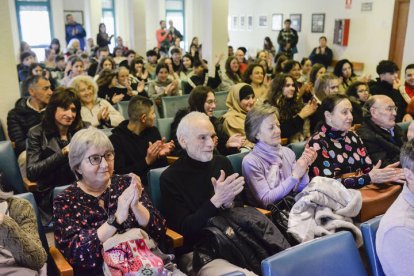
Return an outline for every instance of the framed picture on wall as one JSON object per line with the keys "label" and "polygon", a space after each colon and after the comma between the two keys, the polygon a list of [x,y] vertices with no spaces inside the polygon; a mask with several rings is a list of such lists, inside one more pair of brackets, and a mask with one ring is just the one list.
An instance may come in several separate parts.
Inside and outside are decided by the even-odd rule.
{"label": "framed picture on wall", "polygon": [[325,18],[325,14],[323,13],[320,13],[316,14],[312,14],[312,18],[311,27],[312,25],[311,32],[314,33],[323,33],[324,31]]}
{"label": "framed picture on wall", "polygon": [[239,26],[239,17],[237,16],[232,16],[232,29],[233,31],[238,30]]}
{"label": "framed picture on wall", "polygon": [[297,32],[301,32],[301,14],[290,14],[291,26],[291,28],[295,29]]}
{"label": "framed picture on wall", "polygon": [[245,15],[241,15],[240,18],[240,30],[245,30],[246,24],[246,22]]}
{"label": "framed picture on wall", "polygon": [[283,14],[279,14],[281,13],[277,14],[272,14],[272,31],[279,31],[283,29]]}
{"label": "framed picture on wall", "polygon": [[268,26],[267,17],[268,16],[259,16],[258,25],[260,27],[266,27]]}
{"label": "framed picture on wall", "polygon": [[251,15],[247,16],[247,29],[248,31],[252,31],[253,29],[253,17],[254,16]]}
{"label": "framed picture on wall", "polygon": [[83,11],[77,10],[64,10],[64,22],[66,25],[66,16],[69,14],[71,14],[76,22],[82,25],[84,24],[84,22]]}

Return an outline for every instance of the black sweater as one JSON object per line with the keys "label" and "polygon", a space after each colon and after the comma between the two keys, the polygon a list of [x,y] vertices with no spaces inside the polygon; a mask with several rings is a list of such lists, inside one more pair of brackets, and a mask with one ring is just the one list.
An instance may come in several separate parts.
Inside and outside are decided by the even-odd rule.
{"label": "black sweater", "polygon": [[151,165],[147,165],[145,159],[147,152],[149,142],[154,142],[161,139],[160,133],[156,127],[147,128],[138,135],[130,131],[127,127],[129,120],[125,120],[117,127],[112,130],[113,134],[109,137],[114,147],[115,153],[115,173],[120,174],[135,173],[141,178],[142,184],[146,187],[148,186],[147,181],[147,174],[150,169],[162,167],[169,165],[168,164],[165,156],[158,159]]}
{"label": "black sweater", "polygon": [[192,251],[195,243],[201,239],[201,231],[206,224],[209,218],[216,216],[219,210],[212,204],[210,200],[214,194],[214,189],[211,181],[211,177],[219,178],[220,170],[224,170],[226,177],[232,174],[233,170],[230,162],[226,157],[215,155],[211,161],[207,162],[201,162],[190,158],[185,152],[178,160],[165,170],[161,176],[160,181],[162,200],[162,208],[163,214],[167,220],[167,225],[184,236],[184,244],[183,253]]}

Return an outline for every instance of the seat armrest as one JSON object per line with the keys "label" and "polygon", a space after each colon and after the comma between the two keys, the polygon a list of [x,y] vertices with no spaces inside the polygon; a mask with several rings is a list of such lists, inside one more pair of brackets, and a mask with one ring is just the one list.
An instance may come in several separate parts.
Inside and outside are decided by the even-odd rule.
{"label": "seat armrest", "polygon": [[49,250],[56,268],[59,276],[74,276],[73,269],[69,263],[67,261],[62,254],[56,247],[52,246]]}
{"label": "seat armrest", "polygon": [[176,160],[178,160],[179,157],[173,156],[167,156],[167,161],[169,165],[173,164]]}
{"label": "seat armrest", "polygon": [[25,187],[28,192],[33,192],[37,190],[37,183],[33,182],[32,182],[27,178],[23,178],[23,182]]}
{"label": "seat armrest", "polygon": [[271,211],[265,209],[259,208],[256,207],[256,209],[264,215],[268,217],[271,217]]}
{"label": "seat armrest", "polygon": [[171,243],[174,249],[175,248],[182,247],[183,245],[183,240],[184,242],[183,236],[178,233],[174,231],[169,228],[167,228],[166,234],[168,238],[169,242],[171,242]]}

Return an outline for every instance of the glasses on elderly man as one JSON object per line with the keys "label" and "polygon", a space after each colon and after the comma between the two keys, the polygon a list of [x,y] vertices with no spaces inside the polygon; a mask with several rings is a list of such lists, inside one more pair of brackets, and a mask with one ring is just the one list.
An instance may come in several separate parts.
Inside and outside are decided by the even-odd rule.
{"label": "glasses on elderly man", "polygon": [[105,158],[106,161],[113,161],[114,159],[114,152],[110,151],[108,153],[107,151],[104,155],[94,154],[88,157],[87,158],[91,164],[92,165],[100,165],[102,161],[102,158]]}
{"label": "glasses on elderly man", "polygon": [[[396,112],[398,111],[398,107],[396,106],[387,106],[389,107],[381,108],[389,112],[395,111]],[[380,107],[371,107],[373,108],[380,109]]]}

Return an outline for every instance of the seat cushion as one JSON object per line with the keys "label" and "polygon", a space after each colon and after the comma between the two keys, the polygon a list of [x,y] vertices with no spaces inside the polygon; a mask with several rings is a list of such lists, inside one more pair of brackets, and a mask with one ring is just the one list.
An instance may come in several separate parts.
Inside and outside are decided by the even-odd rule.
{"label": "seat cushion", "polygon": [[363,222],[380,215],[384,214],[396,199],[400,193],[402,189],[401,185],[384,184],[370,184],[360,189],[363,201],[361,210],[358,216],[358,221]]}

